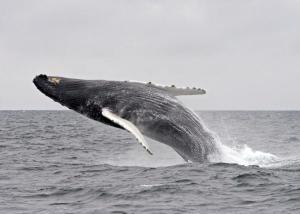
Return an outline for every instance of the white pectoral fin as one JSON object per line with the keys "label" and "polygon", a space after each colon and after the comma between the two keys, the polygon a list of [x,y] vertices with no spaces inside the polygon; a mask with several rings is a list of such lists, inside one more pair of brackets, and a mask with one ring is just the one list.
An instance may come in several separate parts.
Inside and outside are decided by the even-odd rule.
{"label": "white pectoral fin", "polygon": [[141,145],[145,148],[148,153],[152,155],[153,153],[150,151],[149,146],[141,133],[135,125],[129,121],[124,119],[113,113],[108,109],[104,108],[103,110],[102,108],[102,115],[108,119],[124,128],[126,130],[133,134]]}

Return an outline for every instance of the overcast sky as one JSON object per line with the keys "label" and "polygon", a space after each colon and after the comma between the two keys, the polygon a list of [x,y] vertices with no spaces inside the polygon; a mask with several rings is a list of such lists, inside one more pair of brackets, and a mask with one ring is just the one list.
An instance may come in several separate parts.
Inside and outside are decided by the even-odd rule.
{"label": "overcast sky", "polygon": [[237,110],[271,109],[280,110],[291,109],[300,110],[300,0],[217,0],[195,1],[131,0],[125,1],[105,0],[82,1],[70,0],[0,0],[0,109],[65,109],[39,92],[32,83],[34,76],[41,73],[68,77],[88,79],[131,80],[149,81],[165,84],[184,86],[196,86],[206,89],[208,93],[203,96],[190,96],[181,98],[187,105],[195,109],[216,110],[226,109]]}

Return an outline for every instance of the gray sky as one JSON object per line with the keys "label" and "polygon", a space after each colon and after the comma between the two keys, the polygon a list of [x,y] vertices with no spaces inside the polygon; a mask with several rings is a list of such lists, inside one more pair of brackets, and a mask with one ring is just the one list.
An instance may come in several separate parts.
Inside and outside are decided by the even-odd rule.
{"label": "gray sky", "polygon": [[132,0],[124,1],[106,0],[79,1],[73,0],[0,0],[0,109],[64,109],[59,105],[40,93],[32,84],[32,80],[35,75],[42,73],[53,75],[87,79],[135,80],[156,82],[162,84],[173,84],[181,86],[195,86],[204,88],[208,91],[207,95],[182,97],[183,102],[195,109],[289,109],[300,110],[300,0],[227,0],[185,1]]}

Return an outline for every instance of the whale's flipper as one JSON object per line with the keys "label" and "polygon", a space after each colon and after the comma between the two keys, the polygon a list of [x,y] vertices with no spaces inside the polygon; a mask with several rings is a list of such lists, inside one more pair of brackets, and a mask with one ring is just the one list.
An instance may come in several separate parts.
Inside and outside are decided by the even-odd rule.
{"label": "whale's flipper", "polygon": [[176,87],[175,85],[168,86],[156,84],[151,82],[142,82],[134,81],[130,81],[128,82],[133,82],[137,83],[144,84],[149,87],[152,87],[160,89],[168,92],[174,96],[191,95],[201,95],[206,94],[206,90],[200,88],[192,87],[193,88],[188,87],[184,88],[180,87]]}
{"label": "whale's flipper", "polygon": [[106,118],[119,125],[134,135],[140,144],[145,148],[148,153],[152,155],[153,153],[150,151],[149,146],[141,133],[135,125],[129,121],[124,119],[113,113],[109,110],[109,109],[106,108],[102,109],[102,115]]}

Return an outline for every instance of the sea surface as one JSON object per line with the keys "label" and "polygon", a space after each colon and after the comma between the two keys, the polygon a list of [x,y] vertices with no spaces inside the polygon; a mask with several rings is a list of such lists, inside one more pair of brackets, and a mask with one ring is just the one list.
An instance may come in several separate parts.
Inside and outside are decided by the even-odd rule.
{"label": "sea surface", "polygon": [[154,155],[150,156],[136,141],[133,136],[126,131],[107,126],[91,120],[71,111],[0,111],[0,214],[19,213],[38,214],[55,213],[144,213],[262,213],[300,213],[300,112],[294,111],[282,112],[264,111],[260,112],[252,111],[205,111],[197,112],[205,125],[213,134],[223,154],[210,157],[210,163],[201,164],[184,162],[171,148],[147,138]]}

